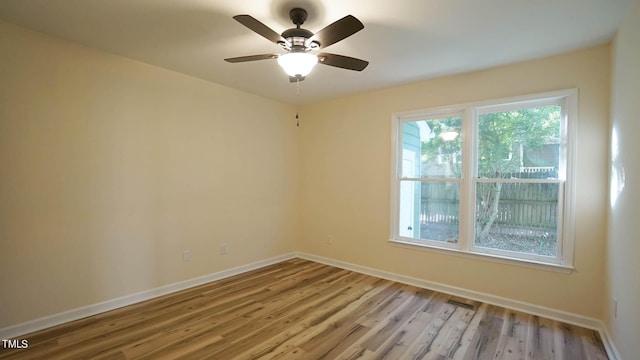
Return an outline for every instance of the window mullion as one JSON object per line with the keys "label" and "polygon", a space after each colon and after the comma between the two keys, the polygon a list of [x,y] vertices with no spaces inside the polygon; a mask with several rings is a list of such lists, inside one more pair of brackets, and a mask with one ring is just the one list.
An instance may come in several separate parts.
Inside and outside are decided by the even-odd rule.
{"label": "window mullion", "polygon": [[473,232],[473,223],[475,203],[475,196],[473,192],[474,165],[473,160],[475,152],[474,147],[475,132],[474,119],[474,113],[473,109],[466,109],[463,115],[463,128],[462,175],[460,214],[460,240],[459,238],[460,248],[464,251],[469,251],[472,242]]}

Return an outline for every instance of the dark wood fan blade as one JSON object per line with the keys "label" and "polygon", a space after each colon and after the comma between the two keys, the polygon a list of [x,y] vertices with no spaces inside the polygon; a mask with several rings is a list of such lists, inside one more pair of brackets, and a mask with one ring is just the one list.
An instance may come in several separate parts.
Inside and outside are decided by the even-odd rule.
{"label": "dark wood fan blade", "polygon": [[223,59],[226,61],[231,63],[235,63],[252,61],[263,60],[271,59],[275,59],[280,55],[276,54],[261,54],[259,55],[254,55],[238,57]]}
{"label": "dark wood fan blade", "polygon": [[343,18],[327,26],[313,35],[308,41],[315,41],[319,42],[321,48],[327,47],[350,36],[363,29],[364,26],[358,19],[351,15],[348,15]]}
{"label": "dark wood fan blade", "polygon": [[251,30],[262,36],[267,39],[275,43],[286,42],[286,40],[279,34],[256,19],[249,15],[237,15],[233,17],[233,18]]}
{"label": "dark wood fan blade", "polygon": [[368,66],[369,62],[367,61],[351,57],[340,55],[328,53],[320,53],[317,54],[320,64],[322,64],[341,68],[350,70],[361,71],[365,69]]}

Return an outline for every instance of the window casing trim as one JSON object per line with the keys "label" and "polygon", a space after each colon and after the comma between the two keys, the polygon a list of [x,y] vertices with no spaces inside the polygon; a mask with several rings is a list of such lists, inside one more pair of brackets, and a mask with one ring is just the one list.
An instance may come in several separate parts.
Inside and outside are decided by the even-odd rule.
{"label": "window casing trim", "polygon": [[[430,250],[440,250],[473,257],[492,258],[511,264],[532,263],[538,266],[548,266],[572,271],[574,262],[575,184],[578,110],[578,89],[568,89],[557,91],[468,103],[458,105],[396,113],[392,114],[391,129],[391,162],[392,166],[391,181],[390,242]],[[472,238],[474,233],[474,221],[469,221],[475,217],[475,197],[470,196],[476,183],[486,181],[495,181],[495,179],[482,179],[477,177],[475,161],[472,150],[476,148],[477,129],[470,129],[478,124],[474,120],[480,114],[496,111],[548,105],[562,105],[561,127],[560,160],[558,178],[547,181],[559,184],[558,209],[558,251],[556,257],[552,257],[476,247]],[[435,119],[452,115],[463,115],[462,135],[463,170],[461,178],[417,178],[413,179],[402,178],[401,163],[397,157],[402,143],[400,131],[402,123],[411,121]],[[459,241],[455,243],[409,238],[399,236],[399,196],[401,180],[432,181],[448,181],[460,183],[460,224],[467,224],[459,227]],[[526,178],[512,181],[527,182]]]}

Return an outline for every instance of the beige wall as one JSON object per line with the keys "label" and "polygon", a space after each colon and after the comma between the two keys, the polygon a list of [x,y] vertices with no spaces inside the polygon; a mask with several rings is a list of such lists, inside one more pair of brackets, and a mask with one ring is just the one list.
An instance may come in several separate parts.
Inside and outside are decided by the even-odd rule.
{"label": "beige wall", "polygon": [[[76,45],[0,22],[0,211],[0,328],[18,323],[280,255],[294,250],[297,225],[297,136],[292,107],[187,76]],[[227,241],[229,253],[221,257],[217,246]],[[183,249],[191,250],[191,262],[182,264]]]}
{"label": "beige wall", "polygon": [[[611,107],[611,129],[617,139],[617,151],[613,149],[616,143],[612,141],[610,180],[612,204],[609,208],[609,224],[606,304],[603,316],[616,345],[623,359],[637,359],[640,353],[639,335],[640,331],[640,258],[640,216],[640,163],[639,159],[640,145],[638,138],[640,134],[640,44],[640,0],[634,0],[614,43]],[[613,316],[612,298],[616,298],[618,303],[617,318]]]}
{"label": "beige wall", "polygon": [[[602,46],[573,53],[477,72],[425,81],[337,99],[303,107],[304,122],[301,128],[299,164],[300,171],[301,233],[299,250],[321,256],[522,301],[595,318],[601,318],[604,277],[604,256],[606,228],[607,175],[607,149],[610,78],[610,46]],[[388,242],[389,234],[391,113],[570,88],[579,88],[579,110],[578,143],[575,272],[566,274],[459,257],[392,245]],[[324,244],[328,235],[332,236],[332,245]]]}

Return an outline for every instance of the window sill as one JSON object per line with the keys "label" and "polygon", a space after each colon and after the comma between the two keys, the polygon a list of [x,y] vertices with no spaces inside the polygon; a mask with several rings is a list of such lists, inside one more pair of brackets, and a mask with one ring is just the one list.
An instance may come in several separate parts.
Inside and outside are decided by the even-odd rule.
{"label": "window sill", "polygon": [[491,262],[530,268],[541,270],[570,274],[576,269],[572,266],[539,262],[530,260],[501,256],[490,254],[466,252],[461,250],[441,247],[436,247],[431,245],[408,241],[392,239],[389,240],[392,246],[414,250],[428,251],[446,255],[451,255],[471,259]]}

